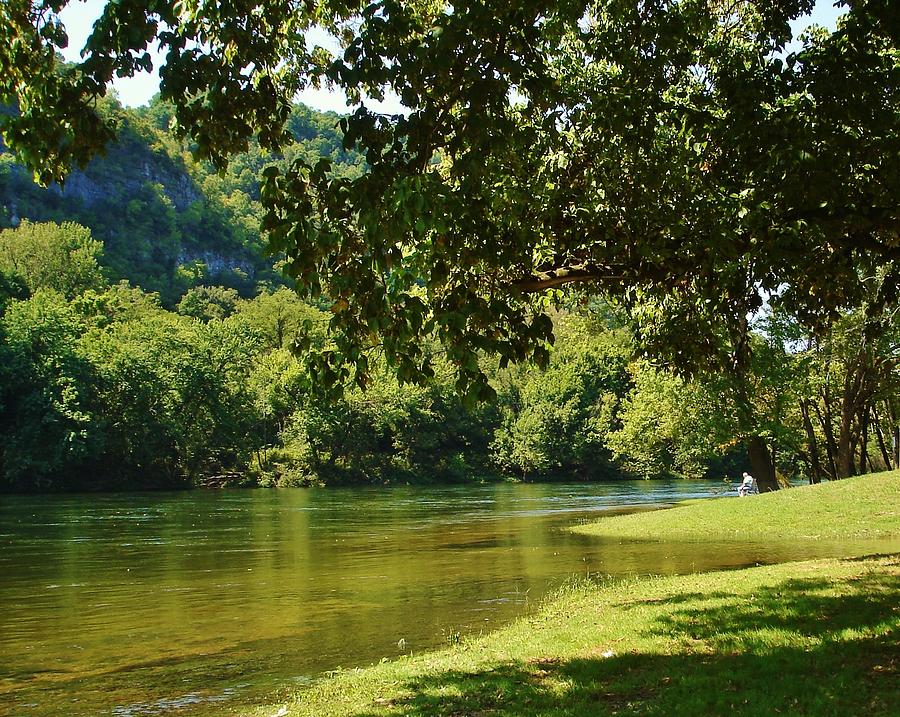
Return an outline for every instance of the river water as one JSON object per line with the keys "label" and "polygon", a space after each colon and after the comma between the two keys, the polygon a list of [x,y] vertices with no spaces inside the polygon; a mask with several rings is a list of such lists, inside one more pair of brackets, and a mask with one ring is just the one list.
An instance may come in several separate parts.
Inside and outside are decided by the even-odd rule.
{"label": "river water", "polygon": [[229,715],[248,704],[272,701],[329,670],[353,667],[445,645],[461,636],[493,629],[536,607],[542,596],[573,576],[594,577],[680,573],[839,554],[846,546],[823,544],[763,545],[745,541],[723,544],[606,541],[568,533],[565,527],[625,510],[721,494],[722,483],[695,481],[594,484],[494,484],[454,487],[329,490],[258,490],[117,495],[0,497],[0,714],[27,717],[72,716]]}

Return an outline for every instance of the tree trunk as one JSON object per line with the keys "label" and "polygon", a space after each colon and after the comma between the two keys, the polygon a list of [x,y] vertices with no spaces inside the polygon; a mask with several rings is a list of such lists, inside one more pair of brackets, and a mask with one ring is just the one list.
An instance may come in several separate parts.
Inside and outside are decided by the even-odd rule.
{"label": "tree trunk", "polygon": [[886,469],[890,470],[892,467],[892,462],[891,457],[888,452],[884,436],[875,405],[873,403],[872,408],[872,421],[876,438],[883,461]]}
{"label": "tree trunk", "polygon": [[898,422],[893,400],[890,399],[885,401],[886,413],[892,427],[892,455],[893,459],[892,464],[895,469],[900,468],[900,425]]}
{"label": "tree trunk", "polygon": [[864,474],[868,472],[867,464],[871,462],[868,455],[868,444],[869,414],[868,407],[865,407],[860,411],[858,420],[860,425],[859,452],[859,461],[860,473]]}
{"label": "tree trunk", "polygon": [[761,493],[780,489],[776,478],[770,452],[764,439],[759,436],[751,436],[747,441],[747,448],[753,476]]}
{"label": "tree trunk", "polygon": [[853,420],[852,403],[849,390],[846,386],[843,394],[841,405],[840,428],[838,436],[836,455],[836,478],[845,478],[853,475],[853,452],[852,437]]}
{"label": "tree trunk", "polygon": [[893,429],[893,444],[894,460],[893,464],[895,468],[900,466],[900,427],[895,425]]}
{"label": "tree trunk", "polygon": [[813,426],[810,418],[809,403],[806,399],[800,400],[800,409],[804,427],[807,436],[807,440],[810,472],[810,483],[814,484],[821,482],[822,474],[822,469],[818,450],[818,446]]}
{"label": "tree trunk", "polygon": [[857,474],[854,462],[858,438],[861,445],[866,443],[864,423],[859,422],[867,417],[868,410],[863,410],[871,381],[872,365],[871,351],[864,339],[852,364],[847,366],[841,401],[840,432],[838,441],[837,460],[838,477],[842,478]]}
{"label": "tree trunk", "polygon": [[808,451],[801,447],[796,448],[796,455],[805,467],[806,469],[809,484],[812,485],[814,482],[812,478],[812,470],[811,463]]}
{"label": "tree trunk", "polygon": [[830,408],[827,399],[828,394],[826,390],[823,401],[824,407],[824,416],[817,403],[815,406],[817,415],[825,437],[825,444],[829,467],[829,476],[832,480],[838,478],[835,457],[836,449],[832,427]]}

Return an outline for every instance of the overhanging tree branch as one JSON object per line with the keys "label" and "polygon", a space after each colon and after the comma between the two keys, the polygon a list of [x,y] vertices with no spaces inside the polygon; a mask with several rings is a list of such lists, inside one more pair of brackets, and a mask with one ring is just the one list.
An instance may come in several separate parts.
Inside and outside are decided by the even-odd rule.
{"label": "overhanging tree branch", "polygon": [[511,284],[522,293],[535,293],[566,284],[581,282],[593,282],[612,279],[618,279],[622,277],[591,264],[586,263],[576,265],[557,267],[536,273],[515,281]]}

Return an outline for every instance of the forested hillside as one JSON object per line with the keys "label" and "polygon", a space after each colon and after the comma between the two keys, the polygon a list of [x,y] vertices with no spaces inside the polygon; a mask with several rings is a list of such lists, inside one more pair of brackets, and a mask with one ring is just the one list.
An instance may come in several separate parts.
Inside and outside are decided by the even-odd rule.
{"label": "forested hillside", "polygon": [[281,275],[272,268],[278,257],[266,257],[260,235],[259,179],[264,168],[300,155],[315,158],[328,156],[341,172],[358,176],[365,164],[360,154],[343,150],[337,115],[319,113],[300,105],[294,107],[287,127],[297,141],[276,157],[253,144],[220,175],[210,165],[193,161],[187,147],[174,140],[169,132],[170,108],[158,100],[136,110],[123,108],[112,98],[103,103],[103,111],[118,121],[118,139],[82,170],[73,172],[63,187],[41,188],[32,181],[30,173],[0,147],[0,227],[16,226],[21,220],[66,222],[70,220],[90,229],[94,238],[104,243],[102,266],[110,280],[126,279],[148,291],[158,292],[164,305],[173,306],[190,286],[213,284],[234,288],[243,296],[251,296],[259,283],[279,284]]}

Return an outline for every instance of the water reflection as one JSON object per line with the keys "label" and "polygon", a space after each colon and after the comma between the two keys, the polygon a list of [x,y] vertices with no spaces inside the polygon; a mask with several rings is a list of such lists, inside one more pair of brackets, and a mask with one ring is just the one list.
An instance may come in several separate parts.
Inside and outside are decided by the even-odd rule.
{"label": "water reflection", "polygon": [[701,482],[596,484],[592,485],[494,485],[446,488],[205,492],[120,496],[5,498],[0,506],[0,715],[79,715],[222,714],[223,706],[258,701],[337,666],[350,667],[440,645],[451,635],[491,629],[531,608],[547,590],[573,575],[663,574],[839,554],[847,547],[833,544],[706,544],[605,541],[564,531],[571,524],[632,506],[716,495],[722,484]]}

